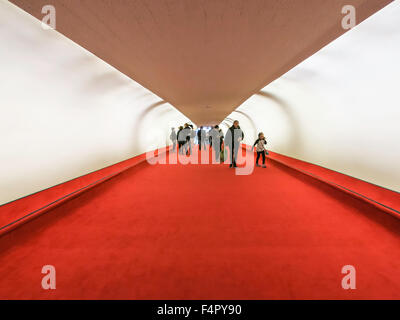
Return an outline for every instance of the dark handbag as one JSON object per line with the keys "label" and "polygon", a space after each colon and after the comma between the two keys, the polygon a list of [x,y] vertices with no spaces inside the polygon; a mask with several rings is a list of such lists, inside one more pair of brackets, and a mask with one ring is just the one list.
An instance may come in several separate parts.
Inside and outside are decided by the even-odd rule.
{"label": "dark handbag", "polygon": [[220,161],[223,162],[226,160],[225,155],[224,149],[222,149],[220,153]]}

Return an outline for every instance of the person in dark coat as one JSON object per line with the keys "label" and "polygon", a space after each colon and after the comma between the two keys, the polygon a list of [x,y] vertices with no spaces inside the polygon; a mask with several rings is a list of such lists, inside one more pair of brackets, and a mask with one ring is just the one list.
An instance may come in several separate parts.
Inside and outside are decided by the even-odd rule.
{"label": "person in dark coat", "polygon": [[183,148],[184,150],[184,154],[190,154],[189,152],[191,148],[190,147],[190,143],[191,129],[188,123],[187,122],[184,126],[183,131],[182,129],[181,134],[183,135],[182,139],[184,136],[184,144]]}
{"label": "person in dark coat", "polygon": [[175,128],[172,128],[170,136],[170,138],[173,144],[173,148],[172,150],[174,153],[176,149],[177,139],[177,133],[175,132]]}
{"label": "person in dark coat", "polygon": [[220,143],[220,160],[222,164],[225,160],[224,149],[224,133],[223,135],[222,129],[217,130],[219,131]]}
{"label": "person in dark coat", "polygon": [[192,124],[190,124],[189,127],[190,127],[190,131],[189,146],[190,154],[192,154],[192,148],[194,144],[194,139],[196,135],[196,133]]}
{"label": "person in dark coat", "polygon": [[201,147],[204,146],[205,148],[205,132],[203,128],[203,126],[201,126],[197,133],[198,142],[199,146],[199,150],[201,150]]}
{"label": "person in dark coat", "polygon": [[222,129],[217,130],[219,131],[220,141],[220,146],[222,150],[224,138],[224,133],[223,135]]}
{"label": "person in dark coat", "polygon": [[244,134],[239,125],[239,121],[235,120],[232,125],[228,130],[225,136],[224,143],[225,143],[225,147],[229,148],[230,162],[230,167],[237,167],[236,162],[239,149],[240,145],[240,143],[244,138]]}
{"label": "person in dark coat", "polygon": [[179,154],[183,154],[183,147],[186,141],[186,137],[184,135],[183,130],[183,126],[180,126],[178,132],[177,131],[177,136],[178,144]]}
{"label": "person in dark coat", "polygon": [[214,150],[215,154],[215,160],[218,162],[220,159],[220,153],[221,149],[220,142],[221,142],[220,137],[219,127],[217,124],[215,127],[210,130],[209,134],[210,140],[210,144]]}

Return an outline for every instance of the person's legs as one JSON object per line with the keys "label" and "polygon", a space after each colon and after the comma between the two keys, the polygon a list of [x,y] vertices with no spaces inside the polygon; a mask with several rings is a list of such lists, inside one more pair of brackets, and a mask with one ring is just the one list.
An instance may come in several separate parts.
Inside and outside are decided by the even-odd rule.
{"label": "person's legs", "polygon": [[215,158],[216,162],[219,162],[220,156],[220,150],[218,146],[214,146],[213,149],[215,153]]}
{"label": "person's legs", "polygon": [[230,163],[230,167],[232,167],[234,162],[234,152],[232,146],[230,146],[229,149],[229,155]]}
{"label": "person's legs", "polygon": [[189,153],[190,155],[191,148],[190,144],[190,140],[186,140],[186,154]]}
{"label": "person's legs", "polygon": [[257,151],[256,164],[256,166],[259,166],[259,162],[258,164],[260,156],[261,153]]}
{"label": "person's legs", "polygon": [[239,148],[238,144],[237,146],[236,144],[233,148],[233,167],[234,167],[238,166],[236,164]]}
{"label": "person's legs", "polygon": [[173,150],[171,151],[175,152],[176,148],[176,141],[173,141]]}
{"label": "person's legs", "polygon": [[183,145],[182,141],[179,141],[179,154],[182,154],[183,152]]}
{"label": "person's legs", "polygon": [[264,150],[262,153],[262,159],[263,157],[262,162],[263,160],[262,164],[263,162],[263,167],[265,167],[265,163],[266,157]]}

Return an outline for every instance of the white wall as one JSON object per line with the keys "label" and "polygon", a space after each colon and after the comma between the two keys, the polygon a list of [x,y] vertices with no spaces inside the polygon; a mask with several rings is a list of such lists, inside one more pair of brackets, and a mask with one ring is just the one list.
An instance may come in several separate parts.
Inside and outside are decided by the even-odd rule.
{"label": "white wall", "polygon": [[0,166],[0,204],[2,204],[60,183],[165,145],[171,129],[188,121],[184,115],[152,93],[54,30],[43,30],[39,21],[8,2],[0,0]]}
{"label": "white wall", "polygon": [[395,1],[309,58],[250,98],[228,117],[239,120],[246,134],[245,142],[250,144],[254,142],[256,132],[263,131],[267,136],[271,150],[332,169],[396,191],[400,190],[400,1]]}

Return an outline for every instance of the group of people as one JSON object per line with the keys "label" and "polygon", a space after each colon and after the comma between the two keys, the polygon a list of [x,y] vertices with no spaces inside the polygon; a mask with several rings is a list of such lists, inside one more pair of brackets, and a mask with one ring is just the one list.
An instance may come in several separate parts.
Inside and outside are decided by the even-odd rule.
{"label": "group of people", "polygon": [[212,148],[214,149],[215,153],[215,158],[217,162],[220,158],[222,148],[223,150],[224,135],[222,131],[219,127],[220,126],[216,125],[211,130],[207,132],[205,131],[203,126],[201,126],[197,133],[197,138],[199,146],[199,150],[204,149],[207,147]]}
{"label": "group of people", "polygon": [[193,125],[186,123],[185,124],[185,125],[179,127],[178,132],[175,131],[175,128],[172,128],[172,131],[170,135],[170,138],[173,143],[173,152],[175,152],[178,145],[179,154],[191,154],[192,152],[192,147],[194,139],[196,135],[195,131],[194,130]]}
{"label": "group of people", "polygon": [[[240,145],[242,140],[244,139],[244,133],[239,125],[239,121],[235,120],[232,126],[228,129],[226,134],[224,135],[221,129],[217,125],[207,132],[202,125],[197,132],[197,140],[199,147],[199,151],[208,147],[214,149],[215,160],[223,162],[225,157],[224,152],[224,148],[228,148],[229,152],[230,167],[237,167],[236,163]],[[189,155],[192,153],[192,149],[196,136],[196,132],[191,124],[186,123],[184,126],[180,126],[177,133],[173,127],[170,136],[173,146],[172,152],[174,152],[178,149],[179,154]],[[258,138],[253,145],[256,149],[257,155],[256,162],[256,166],[260,167],[259,162],[260,157],[262,157],[262,167],[265,168],[265,161],[267,152],[266,147],[267,142],[263,133],[262,132],[258,134]]]}

